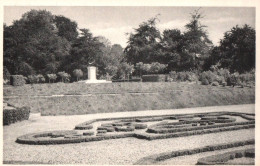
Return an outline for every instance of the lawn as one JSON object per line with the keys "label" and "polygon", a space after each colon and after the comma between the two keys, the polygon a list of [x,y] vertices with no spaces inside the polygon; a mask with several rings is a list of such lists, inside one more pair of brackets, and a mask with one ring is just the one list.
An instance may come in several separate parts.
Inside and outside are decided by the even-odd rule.
{"label": "lawn", "polygon": [[62,83],[50,84],[43,84],[27,85],[20,87],[4,86],[4,100],[16,106],[30,106],[32,112],[41,112],[42,115],[74,115],[98,113],[119,112],[143,110],[153,110],[168,109],[212,106],[242,104],[250,104],[255,103],[255,89],[246,87],[244,88],[234,87],[208,86],[195,84],[170,82],[156,83],[150,83],[135,82],[131,83],[94,84],[76,83],[66,84]]}

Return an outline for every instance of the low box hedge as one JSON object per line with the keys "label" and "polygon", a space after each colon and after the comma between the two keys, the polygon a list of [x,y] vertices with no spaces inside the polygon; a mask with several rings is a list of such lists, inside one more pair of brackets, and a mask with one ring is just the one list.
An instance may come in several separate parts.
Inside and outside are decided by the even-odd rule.
{"label": "low box hedge", "polygon": [[17,108],[19,107],[15,107],[12,109],[4,109],[3,112],[3,125],[9,125],[9,124],[24,120],[28,120],[29,119],[30,111],[30,107],[25,107]]}
{"label": "low box hedge", "polygon": [[24,76],[20,75],[11,75],[10,78],[10,84],[14,86],[22,86],[26,83],[25,82]]}
{"label": "low box hedge", "polygon": [[[198,165],[217,165],[222,164],[220,165],[226,164],[227,161],[228,163],[228,160],[233,160],[234,158],[238,158],[247,157],[254,158],[255,156],[255,150],[253,147],[252,149],[238,150],[224,153],[216,155],[209,156],[201,158],[198,159],[197,164]],[[244,165],[244,163],[234,163],[231,165]],[[236,145],[232,144],[232,147],[237,147]],[[236,143],[238,146],[240,142],[236,142]],[[254,165],[254,162],[251,164]]]}
{"label": "low box hedge", "polygon": [[[237,147],[246,145],[250,145],[255,144],[255,140],[253,139],[250,140],[233,142],[231,143],[219,144],[206,146],[192,149],[187,149],[169,152],[162,153],[149,156],[143,158],[137,161],[134,165],[155,165],[159,162],[162,161],[176,157],[180,156],[189,155],[206,152],[211,151],[226,149],[234,147]],[[254,156],[254,149],[246,149],[248,150],[243,150],[245,151],[244,156]],[[204,158],[199,160],[202,162],[198,162],[199,165],[208,164],[208,161],[204,161],[206,160]],[[215,163],[209,163],[212,165],[217,164]],[[230,159],[229,155],[225,155],[228,156]],[[229,154],[233,154],[235,153],[231,153]]]}
{"label": "low box hedge", "polygon": [[159,74],[157,75],[143,75],[142,77],[142,81],[145,82],[165,82],[166,80],[166,75]]}

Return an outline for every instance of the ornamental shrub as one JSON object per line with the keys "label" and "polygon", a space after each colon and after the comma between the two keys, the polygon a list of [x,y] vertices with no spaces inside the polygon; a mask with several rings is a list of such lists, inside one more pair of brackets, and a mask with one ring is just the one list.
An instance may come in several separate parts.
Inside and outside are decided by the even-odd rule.
{"label": "ornamental shrub", "polygon": [[28,78],[28,80],[30,84],[34,84],[39,82],[39,77],[35,75],[29,75]]}
{"label": "ornamental shrub", "polygon": [[219,86],[219,83],[215,81],[216,82],[214,82],[210,85],[215,86]]}
{"label": "ornamental shrub", "polygon": [[41,83],[45,83],[45,78],[42,74],[38,74],[40,75],[37,75],[38,79],[38,82]]}
{"label": "ornamental shrub", "polygon": [[4,125],[8,125],[12,123],[14,123],[18,121],[27,120],[29,119],[30,109],[29,107],[21,107],[21,108],[5,109],[3,111],[3,123]]}
{"label": "ornamental shrub", "polygon": [[47,74],[47,76],[50,84],[51,80],[53,82],[57,79],[57,75],[55,74]]}
{"label": "ornamental shrub", "polygon": [[14,86],[20,86],[24,85],[26,81],[25,82],[25,77],[21,75],[11,75],[10,78],[10,84]]}

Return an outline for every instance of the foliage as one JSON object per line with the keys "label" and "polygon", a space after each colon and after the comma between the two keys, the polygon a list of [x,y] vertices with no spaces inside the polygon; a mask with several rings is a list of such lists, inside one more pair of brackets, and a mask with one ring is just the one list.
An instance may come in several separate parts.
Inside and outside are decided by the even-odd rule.
{"label": "foliage", "polygon": [[10,78],[10,84],[14,86],[22,86],[26,83],[25,78],[24,76],[20,75],[11,75]]}
{"label": "foliage", "polygon": [[38,74],[37,76],[40,83],[45,83],[45,78],[42,74]]}
{"label": "foliage", "polygon": [[3,112],[3,125],[10,125],[8,124],[19,122],[17,121],[27,120],[29,119],[30,109],[29,107],[22,107],[20,108],[16,108],[8,110],[9,109],[4,109]]}
{"label": "foliage", "polygon": [[54,21],[54,16],[49,12],[45,10],[32,10],[22,15],[22,19],[14,21],[12,25],[8,26],[4,26],[4,65],[8,67],[9,71],[14,74],[21,74],[26,76],[38,73],[44,74],[50,72],[56,72],[49,70],[49,64],[52,63],[55,68],[59,68],[64,56],[69,55],[70,47],[70,43],[64,38],[57,35],[58,31]]}
{"label": "foliage", "polygon": [[70,74],[67,73],[63,71],[62,72],[58,72],[57,74],[61,79],[62,82],[69,82],[70,80],[70,76],[71,78]]}
{"label": "foliage", "polygon": [[249,71],[254,68],[255,68],[255,30],[246,24],[242,27],[243,28],[237,26],[232,28],[232,29],[224,34],[224,38],[220,42],[220,51],[221,59],[219,60],[222,67],[230,69],[231,72],[235,71],[242,72]]}
{"label": "foliage", "polygon": [[29,83],[34,84],[39,82],[39,77],[36,76],[38,75],[30,75],[26,78],[28,78]]}
{"label": "foliage", "polygon": [[126,62],[122,62],[124,63],[121,63],[119,70],[119,74],[121,78],[126,79],[126,78],[129,79],[129,77],[134,71],[134,65],[131,65]]}
{"label": "foliage", "polygon": [[73,71],[73,75],[77,78],[77,82],[79,79],[80,78],[83,76],[83,73],[81,69],[76,69]]}
{"label": "foliage", "polygon": [[198,81],[198,77],[196,73],[192,72],[179,72],[171,71],[168,76],[168,81],[170,82],[175,81],[179,81],[183,82],[185,81],[194,82]]}
{"label": "foliage", "polygon": [[52,80],[53,83],[57,78],[57,75],[55,74],[47,74],[47,76],[50,84],[51,80]]}
{"label": "foliage", "polygon": [[130,63],[135,64],[139,62],[148,63],[155,62],[159,62],[160,60],[160,53],[159,53],[157,48],[159,48],[160,47],[159,42],[161,41],[161,37],[160,32],[156,27],[156,21],[159,19],[156,17],[154,17],[145,22],[141,23],[137,29],[134,29],[135,33],[130,33],[128,41],[128,45],[126,47],[124,51],[126,54],[127,61]]}

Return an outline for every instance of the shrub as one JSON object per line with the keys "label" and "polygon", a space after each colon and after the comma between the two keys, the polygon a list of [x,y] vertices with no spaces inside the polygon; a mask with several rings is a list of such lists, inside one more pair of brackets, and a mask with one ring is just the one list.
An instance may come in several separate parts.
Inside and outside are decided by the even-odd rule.
{"label": "shrub", "polygon": [[91,136],[95,134],[94,133],[93,131],[86,131],[88,132],[83,132],[83,135],[87,136]]}
{"label": "shrub", "polygon": [[209,81],[205,78],[204,77],[201,81],[202,85],[209,85]]}
{"label": "shrub", "polygon": [[10,80],[10,84],[14,86],[21,86],[25,84],[25,80],[24,76],[20,75],[11,75]]}
{"label": "shrub", "polygon": [[239,74],[238,73],[234,73],[230,75],[227,79],[227,85],[230,86],[234,86],[239,84],[240,82],[238,78]]}
{"label": "shrub", "polygon": [[4,66],[3,71],[3,75],[4,83],[5,85],[10,83],[10,76],[11,76],[7,68]]}
{"label": "shrub", "polygon": [[47,74],[47,76],[50,84],[51,80],[53,82],[57,79],[57,75],[55,74]]}
{"label": "shrub", "polygon": [[156,75],[143,75],[142,77],[142,81],[145,82],[165,82],[166,80],[166,76],[161,74],[159,75],[160,74]]}
{"label": "shrub", "polygon": [[71,78],[70,74],[67,73],[63,71],[64,72],[58,72],[58,76],[60,77],[62,82],[69,82],[70,80],[70,76]]}
{"label": "shrub", "polygon": [[177,76],[178,76],[176,72],[174,71],[169,72],[169,75],[167,77],[167,81],[170,82],[175,81],[173,82],[177,81]]}
{"label": "shrub", "polygon": [[8,125],[12,123],[14,123],[18,121],[27,120],[29,119],[30,109],[29,107],[23,107],[19,108],[9,109],[4,109],[3,112],[3,123],[4,125]]}
{"label": "shrub", "polygon": [[40,83],[45,83],[45,78],[42,74],[39,74],[38,76],[37,74],[38,80]]}
{"label": "shrub", "polygon": [[38,83],[39,82],[39,78],[35,75],[29,75],[28,78],[29,83],[31,84]]}
{"label": "shrub", "polygon": [[83,73],[81,69],[76,69],[73,71],[73,75],[77,78],[77,82],[79,79],[80,78],[83,76]]}
{"label": "shrub", "polygon": [[215,86],[219,86],[219,83],[215,81],[216,82],[214,82],[210,85]]}
{"label": "shrub", "polygon": [[225,81],[225,83],[230,75],[230,73],[228,69],[224,69],[222,68],[218,70],[217,69],[217,73],[218,75],[223,77]]}
{"label": "shrub", "polygon": [[212,72],[210,71],[205,71],[201,73],[199,80],[202,81],[208,80],[209,84],[210,84],[215,81],[218,81],[218,76]]}

